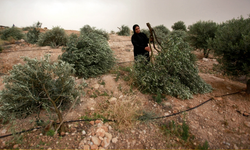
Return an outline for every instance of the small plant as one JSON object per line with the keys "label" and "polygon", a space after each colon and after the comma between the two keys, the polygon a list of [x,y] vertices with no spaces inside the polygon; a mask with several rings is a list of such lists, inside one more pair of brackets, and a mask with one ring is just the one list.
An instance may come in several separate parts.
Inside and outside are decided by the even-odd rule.
{"label": "small plant", "polygon": [[198,147],[199,150],[208,150],[209,146],[207,139],[202,146],[200,144]]}
{"label": "small plant", "polygon": [[45,135],[53,137],[55,133],[56,132],[52,129],[51,129],[45,133],[47,134]]}
{"label": "small plant", "polygon": [[65,29],[63,29],[59,27],[55,27],[53,28],[51,29],[53,30],[50,30],[44,33],[40,33],[39,36],[37,43],[40,46],[49,46],[53,47],[62,46],[66,46],[67,40],[67,36],[64,30]]}
{"label": "small plant", "polygon": [[118,28],[120,31],[117,32],[118,35],[123,36],[130,36],[130,28],[128,26],[124,25],[122,25],[121,28]]}
{"label": "small plant", "polygon": [[160,92],[158,91],[156,96],[152,95],[154,96],[152,96],[154,100],[158,103],[161,103],[162,101],[162,96]]}

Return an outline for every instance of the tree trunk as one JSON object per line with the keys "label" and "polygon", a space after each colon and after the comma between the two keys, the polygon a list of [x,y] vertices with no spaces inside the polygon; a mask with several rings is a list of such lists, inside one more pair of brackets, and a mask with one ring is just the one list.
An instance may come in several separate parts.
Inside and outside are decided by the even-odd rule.
{"label": "tree trunk", "polygon": [[250,79],[248,79],[247,84],[247,86],[246,93],[250,94]]}

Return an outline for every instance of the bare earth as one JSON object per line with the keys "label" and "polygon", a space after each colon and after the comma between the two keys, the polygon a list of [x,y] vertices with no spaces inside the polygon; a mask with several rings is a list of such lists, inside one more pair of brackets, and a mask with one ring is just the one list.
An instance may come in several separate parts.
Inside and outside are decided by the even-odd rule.
{"label": "bare earth", "polygon": [[[68,123],[69,131],[66,135],[62,137],[56,136],[52,137],[44,135],[43,130],[39,129],[27,133],[23,133],[23,140],[19,143],[8,143],[13,137],[0,138],[0,148],[29,148],[34,149],[38,148],[53,149],[76,149],[80,148],[83,149],[82,145],[91,145],[91,137],[95,136],[96,129],[102,125],[106,127],[112,136],[109,146],[98,146],[107,149],[163,149],[172,148],[177,149],[196,148],[207,140],[211,149],[250,149],[250,118],[248,115],[250,112],[250,96],[242,92],[238,94],[217,98],[197,108],[182,114],[162,119],[153,120],[146,122],[142,122],[138,121],[134,124],[123,125],[117,126],[115,122],[99,123],[97,122],[93,125],[88,122],[82,122]],[[128,83],[122,79],[115,81],[116,75],[111,72],[96,78],[87,79],[88,87],[85,89],[86,95],[81,97],[81,103],[74,108],[67,116],[65,120],[72,120],[83,119],[80,117],[98,112],[99,105],[104,103],[112,97],[115,97],[118,101],[122,102],[130,100],[139,104],[144,109],[158,116],[164,116],[168,115],[191,108],[213,97],[240,91],[246,88],[245,84],[240,82],[231,80],[218,73],[213,72],[213,64],[217,63],[211,55],[208,60],[203,60],[199,51],[194,51],[198,58],[197,63],[200,71],[199,75],[209,84],[213,87],[213,92],[200,95],[194,95],[194,99],[182,100],[170,96],[166,96],[167,100],[159,104],[153,101],[152,95],[147,94],[143,94],[135,88],[129,93],[130,87]],[[51,54],[51,59],[55,60],[62,54],[61,47],[54,49],[47,47],[40,47],[22,42],[16,44],[8,45],[0,56],[0,71],[2,74],[0,80],[0,91],[4,88],[2,81],[3,74],[7,74],[13,65],[24,62],[19,57],[24,56],[34,58],[39,58],[48,53]],[[109,44],[118,62],[129,62],[122,65],[130,65],[133,60],[133,48],[129,37],[125,37],[111,34]],[[179,137],[169,137],[162,131],[161,126],[168,124],[172,119],[178,124],[182,124],[183,120],[186,120],[189,127],[189,137],[193,139],[188,143],[183,142]],[[16,119],[16,131],[26,130],[35,127],[34,116],[31,116],[24,119]],[[11,133],[11,125],[0,123],[0,136]],[[97,91],[101,93],[106,92],[109,96],[101,96],[93,97],[92,94]],[[47,118],[45,111],[42,111],[41,118]],[[74,33],[79,34],[79,31],[67,31],[67,34]],[[76,82],[80,84],[82,80],[77,78]],[[104,81],[105,85],[101,85],[100,81]],[[84,129],[86,134],[82,133]]]}

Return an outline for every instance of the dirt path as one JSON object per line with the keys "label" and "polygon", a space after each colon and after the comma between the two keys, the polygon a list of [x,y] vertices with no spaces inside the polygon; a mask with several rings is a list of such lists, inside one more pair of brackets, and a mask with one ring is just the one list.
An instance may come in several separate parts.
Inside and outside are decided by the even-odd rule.
{"label": "dirt path", "polygon": [[[109,145],[104,148],[115,149],[142,149],[191,148],[196,148],[207,140],[211,149],[227,148],[234,149],[250,149],[250,121],[249,112],[250,100],[249,96],[242,92],[238,94],[217,98],[195,109],[183,114],[162,119],[145,122],[137,121],[135,124],[121,125],[122,130],[118,129],[116,124],[111,122],[100,124],[109,130],[105,131],[112,135]],[[105,106],[104,104],[112,98],[116,98],[116,102],[124,102],[128,101],[135,102],[146,111],[156,116],[160,116],[169,115],[195,106],[211,98],[212,97],[236,92],[245,89],[245,84],[244,84],[211,74],[207,71],[202,71],[206,73],[198,74],[208,83],[213,86],[213,92],[200,95],[194,95],[194,98],[189,100],[181,100],[170,96],[166,96],[167,100],[159,104],[153,101],[152,95],[143,94],[134,88],[131,88],[129,84],[121,78],[116,81],[117,74],[109,73],[96,78],[91,78],[87,80],[88,86],[85,90],[86,95],[81,98],[81,103],[72,110],[65,119],[68,120],[75,120],[80,119],[87,115],[99,112],[100,105]],[[91,145],[91,138],[96,135],[96,131],[101,125],[97,123],[93,125],[87,122],[77,122],[69,124],[70,131],[64,137],[51,137],[44,135],[43,130],[37,130],[23,135],[24,138],[21,144],[12,144],[10,148],[17,145],[18,148],[53,148],[78,148],[82,145]],[[61,49],[52,49],[49,47],[44,47],[28,46],[23,43],[19,45],[11,45],[8,50],[16,51],[12,53],[0,53],[0,60],[4,67],[2,71],[7,70],[15,64],[22,63],[18,56],[40,57],[47,53],[51,54],[54,61],[61,53]],[[133,61],[133,48],[129,37],[123,37],[115,35],[110,35],[109,44],[119,62]],[[190,141],[186,143],[181,140],[181,136],[171,136],[162,130],[163,125],[168,125],[171,121],[175,121],[177,125],[182,125],[185,119],[189,127]],[[28,129],[34,126],[34,115],[27,118],[16,121],[18,125],[17,130]],[[198,59],[199,69],[211,70],[215,62],[212,58],[207,60]],[[4,135],[10,132],[10,125],[0,125],[0,135]],[[7,145],[9,138],[0,139],[0,145]],[[46,112],[41,113],[42,118],[46,119]],[[83,81],[79,79],[75,81],[79,84]],[[0,91],[4,85],[0,82]],[[100,93],[95,98],[94,93]],[[117,115],[120,115],[118,110]]]}

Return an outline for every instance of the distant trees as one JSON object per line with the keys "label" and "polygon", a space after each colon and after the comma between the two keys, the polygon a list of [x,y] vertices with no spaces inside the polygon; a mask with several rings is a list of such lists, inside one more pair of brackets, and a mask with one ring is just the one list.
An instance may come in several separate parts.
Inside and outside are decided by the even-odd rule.
{"label": "distant trees", "polygon": [[210,50],[208,44],[208,40],[211,39],[211,40],[215,38],[215,34],[217,30],[217,25],[215,22],[211,21],[199,21],[188,27],[189,31],[188,30],[190,44],[196,48],[199,49],[203,49],[204,57],[207,58],[209,54]]}
{"label": "distant trees", "polygon": [[40,32],[40,29],[42,25],[42,23],[38,21],[37,23],[33,24],[33,26],[24,28],[28,30],[28,31],[26,35],[27,37],[27,42],[32,43],[30,44],[35,44],[38,40]]}
{"label": "distant trees", "polygon": [[179,21],[175,23],[174,24],[174,25],[170,27],[174,30],[180,30],[187,31],[185,23],[183,21]]}
{"label": "distant trees", "polygon": [[13,40],[11,39],[15,40],[19,40],[25,37],[24,36],[24,35],[20,29],[16,27],[12,27],[10,28],[4,29],[4,30],[0,32],[1,38],[3,40]]}
{"label": "distant trees", "polygon": [[121,30],[117,32],[118,35],[125,36],[130,36],[130,28],[128,26],[124,25],[122,25],[121,28],[118,29]]}
{"label": "distant trees", "polygon": [[63,28],[57,27],[55,27],[50,30],[44,33],[39,34],[39,38],[37,42],[38,45],[41,46],[49,46],[53,47],[60,46],[66,46],[67,40],[67,36]]}
{"label": "distant trees", "polygon": [[[210,38],[209,43],[210,47],[214,50],[215,55],[219,56],[218,57],[217,61],[221,64],[221,68],[226,74],[235,76],[242,75],[249,75],[250,69],[250,58],[249,60],[250,52],[250,18],[245,19],[241,17],[237,19],[233,19],[221,24],[218,29],[213,40],[211,39]],[[250,79],[248,82],[247,91],[250,95]]]}

